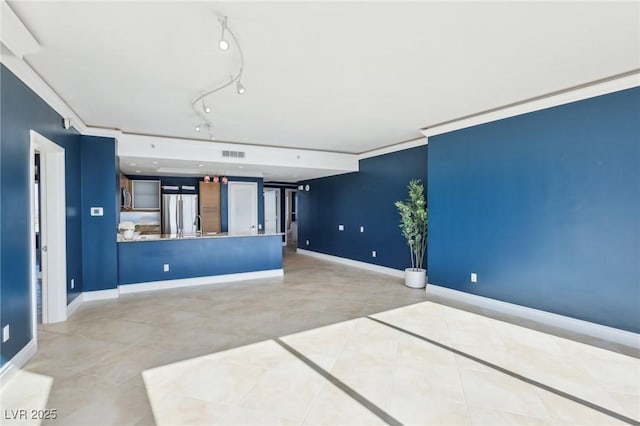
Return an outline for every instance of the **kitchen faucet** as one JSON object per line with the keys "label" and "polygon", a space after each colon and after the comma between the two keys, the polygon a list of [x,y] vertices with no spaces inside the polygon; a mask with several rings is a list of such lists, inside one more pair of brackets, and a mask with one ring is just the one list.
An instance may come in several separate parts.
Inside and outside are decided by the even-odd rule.
{"label": "kitchen faucet", "polygon": [[202,236],[202,220],[200,215],[197,215],[195,216],[194,225],[196,225],[196,235],[198,236]]}

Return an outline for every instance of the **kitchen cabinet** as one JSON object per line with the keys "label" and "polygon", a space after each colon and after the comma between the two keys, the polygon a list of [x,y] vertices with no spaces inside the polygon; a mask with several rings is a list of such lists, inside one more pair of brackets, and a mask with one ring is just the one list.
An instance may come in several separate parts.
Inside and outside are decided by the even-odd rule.
{"label": "kitchen cabinet", "polygon": [[221,232],[220,196],[221,193],[220,182],[199,182],[199,212],[202,223],[202,230],[203,234],[214,232]]}
{"label": "kitchen cabinet", "polygon": [[132,206],[132,210],[160,210],[160,180],[131,180]]}

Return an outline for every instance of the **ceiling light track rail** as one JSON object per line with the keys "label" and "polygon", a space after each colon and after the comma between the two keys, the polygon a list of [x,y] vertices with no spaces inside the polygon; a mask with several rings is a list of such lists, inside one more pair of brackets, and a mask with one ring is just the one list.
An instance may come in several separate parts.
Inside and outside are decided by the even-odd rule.
{"label": "ceiling light track rail", "polygon": [[233,31],[227,26],[227,16],[219,19],[222,30],[221,37],[218,43],[218,47],[225,52],[231,47],[231,43],[224,37],[227,33],[233,43],[237,48],[239,55],[240,62],[238,71],[230,76],[228,81],[213,88],[203,93],[191,101],[192,110],[200,117],[201,122],[195,126],[196,132],[200,132],[204,129],[206,129],[211,140],[215,140],[213,133],[213,125],[212,121],[207,114],[212,113],[212,108],[206,102],[206,98],[218,92],[235,83],[237,93],[242,95],[246,91],[241,81],[244,69],[244,55],[239,42]]}

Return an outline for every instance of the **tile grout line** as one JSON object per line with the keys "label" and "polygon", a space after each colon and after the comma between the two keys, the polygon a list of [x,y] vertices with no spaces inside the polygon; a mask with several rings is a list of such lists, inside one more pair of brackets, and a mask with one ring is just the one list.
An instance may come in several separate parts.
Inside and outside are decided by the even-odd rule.
{"label": "tile grout line", "polygon": [[[332,367],[333,368],[337,362],[338,359],[342,353],[343,353],[344,349],[354,333],[355,329],[355,323],[350,333],[341,345],[340,349],[333,362]],[[311,411],[313,404],[316,400],[326,385],[324,382],[323,384],[314,397],[311,402],[308,408],[303,421],[302,425],[306,424],[306,422]],[[347,320],[350,321],[357,321],[355,320]]]}
{"label": "tile grout line", "polygon": [[[467,396],[464,384],[462,377],[461,369],[458,357],[457,358],[454,353],[454,358],[456,369],[464,403],[466,409],[467,421],[471,424],[470,420],[471,418],[471,405],[467,401]],[[443,319],[447,332],[447,336],[450,336],[449,324],[445,314]]]}
{"label": "tile grout line", "polygon": [[371,320],[404,333],[425,341],[448,351],[476,362],[529,384],[575,402],[626,423],[636,426],[640,426],[640,421],[631,418],[596,404],[537,381],[529,378],[467,353],[402,328],[370,316],[366,317]]}
{"label": "tile grout line", "polygon": [[280,338],[276,338],[273,340],[290,353],[303,362],[309,367],[339,389],[345,393],[361,405],[386,423],[395,426],[402,426],[401,422],[393,417],[388,413],[367,399],[362,395],[341,381],[336,377],[328,372],[296,350],[284,342]]}

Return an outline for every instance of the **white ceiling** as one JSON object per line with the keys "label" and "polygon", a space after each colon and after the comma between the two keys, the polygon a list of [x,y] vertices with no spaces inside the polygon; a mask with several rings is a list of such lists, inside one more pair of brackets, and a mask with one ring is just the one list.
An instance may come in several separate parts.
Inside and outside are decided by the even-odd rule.
{"label": "white ceiling", "polygon": [[419,137],[421,128],[640,68],[640,11],[638,2],[492,2],[354,2],[350,3],[316,2],[9,2],[42,46],[41,51],[24,57],[88,125],[120,129],[124,132],[190,138],[202,137],[193,128],[198,121],[189,102],[205,90],[226,80],[236,69],[239,60],[233,48],[224,53],[216,47],[220,32],[217,15],[229,15],[229,25],[240,40],[245,56],[244,95],[237,95],[232,87],[209,97],[217,140],[232,142],[359,153]]}

